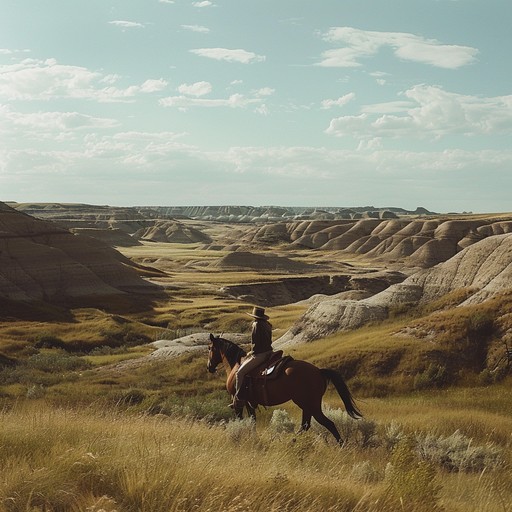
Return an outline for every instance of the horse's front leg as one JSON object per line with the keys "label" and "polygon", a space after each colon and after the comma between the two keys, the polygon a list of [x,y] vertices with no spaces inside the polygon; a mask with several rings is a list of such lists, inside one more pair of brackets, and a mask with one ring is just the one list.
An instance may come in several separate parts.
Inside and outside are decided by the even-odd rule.
{"label": "horse's front leg", "polygon": [[243,413],[244,405],[240,406],[237,405],[233,407],[235,415],[235,416],[237,419],[242,420],[243,418]]}
{"label": "horse's front leg", "polygon": [[256,421],[256,415],[255,408],[251,406],[249,402],[247,402],[246,405],[246,409],[249,416],[253,421]]}

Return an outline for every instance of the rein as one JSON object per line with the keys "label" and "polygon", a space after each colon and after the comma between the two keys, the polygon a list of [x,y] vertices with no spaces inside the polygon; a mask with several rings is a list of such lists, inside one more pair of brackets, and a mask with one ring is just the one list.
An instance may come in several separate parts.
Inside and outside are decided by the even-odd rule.
{"label": "rein", "polygon": [[246,352],[240,347],[236,344],[228,340],[219,337],[216,342],[222,342],[218,349],[220,353],[224,356],[231,368],[232,368],[238,363],[240,363],[241,358],[245,356]]}
{"label": "rein", "polygon": [[229,363],[232,368],[235,364],[240,363],[241,358],[245,356],[246,352],[240,347],[234,343],[228,340],[221,338],[223,342],[223,348],[225,356]]}

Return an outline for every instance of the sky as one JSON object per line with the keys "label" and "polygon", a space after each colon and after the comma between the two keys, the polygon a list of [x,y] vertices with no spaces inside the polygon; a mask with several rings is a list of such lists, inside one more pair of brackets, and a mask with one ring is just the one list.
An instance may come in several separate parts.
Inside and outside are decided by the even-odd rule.
{"label": "sky", "polygon": [[0,0],[0,201],[90,203],[116,206],[251,205],[338,207],[361,206],[415,208],[420,206],[438,212],[512,212],[512,1],[501,0]]}

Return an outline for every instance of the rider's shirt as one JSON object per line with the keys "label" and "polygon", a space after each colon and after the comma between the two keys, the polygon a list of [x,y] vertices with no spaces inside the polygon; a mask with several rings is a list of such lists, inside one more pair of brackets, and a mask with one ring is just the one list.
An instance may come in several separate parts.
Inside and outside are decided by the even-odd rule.
{"label": "rider's shirt", "polygon": [[253,348],[252,353],[257,354],[267,352],[272,350],[272,327],[270,323],[266,320],[260,320],[253,321],[252,328],[252,342]]}

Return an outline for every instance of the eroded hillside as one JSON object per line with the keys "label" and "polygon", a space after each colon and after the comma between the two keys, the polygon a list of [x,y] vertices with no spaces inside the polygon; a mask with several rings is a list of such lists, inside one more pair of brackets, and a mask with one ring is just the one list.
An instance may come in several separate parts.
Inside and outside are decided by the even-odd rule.
{"label": "eroded hillside", "polygon": [[52,223],[35,218],[17,211],[0,202],[0,297],[11,300],[63,302],[70,298],[89,298],[101,296],[126,295],[131,292],[145,292],[156,291],[156,286],[142,278],[142,274],[151,275],[159,275],[158,271],[145,268],[136,264],[107,245],[92,237],[74,234]]}
{"label": "eroded hillside", "polygon": [[[334,298],[328,298],[313,304],[298,323],[280,340],[281,344],[294,343],[318,339],[336,332],[355,329],[371,322],[379,322],[388,318],[390,311],[424,306],[455,292],[459,291],[459,300],[450,306],[461,307],[481,304],[504,297],[507,301],[512,288],[512,233],[507,233],[488,237],[467,247],[448,260],[432,268],[418,271],[400,283],[392,285],[371,297],[360,300],[346,300]],[[503,325],[502,336],[508,336],[510,313],[506,312],[494,320]]]}

